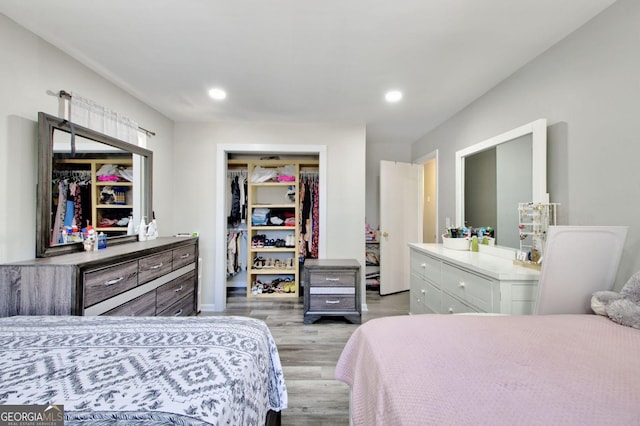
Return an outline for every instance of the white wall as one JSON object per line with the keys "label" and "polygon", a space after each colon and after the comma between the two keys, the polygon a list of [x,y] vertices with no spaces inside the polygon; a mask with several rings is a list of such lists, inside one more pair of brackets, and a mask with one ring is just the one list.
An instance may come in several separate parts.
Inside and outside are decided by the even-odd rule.
{"label": "white wall", "polygon": [[177,219],[174,231],[187,232],[198,231],[200,235],[200,256],[203,260],[202,290],[203,294],[203,310],[213,310],[221,302],[215,298],[216,290],[226,285],[226,281],[216,282],[214,266],[216,256],[226,256],[226,253],[216,253],[216,239],[226,238],[225,229],[216,229],[217,215],[228,215],[222,206],[216,205],[216,180],[217,144],[240,145],[259,144],[268,152],[273,145],[325,145],[327,149],[327,203],[326,258],[354,258],[362,263],[365,256],[364,243],[365,192],[365,125],[280,124],[272,123],[215,123],[211,124],[177,123],[175,127],[173,161],[175,169],[174,190],[174,215]]}
{"label": "white wall", "polygon": [[548,119],[548,189],[551,201],[560,203],[560,223],[575,225],[629,225],[629,232],[615,287],[619,289],[635,271],[640,270],[640,228],[638,221],[640,210],[640,174],[637,163],[640,156],[640,79],[640,59],[638,43],[640,39],[640,2],[633,0],[618,0],[612,6],[491,90],[459,113],[413,144],[412,157],[418,158],[436,148],[440,148],[439,191],[441,224],[445,217],[455,217],[454,182],[454,161],[455,151],[539,118]]}
{"label": "white wall", "polygon": [[171,223],[173,219],[170,192],[163,190],[172,186],[171,155],[173,124],[170,120],[118,88],[59,50],[0,14],[0,50],[2,54],[2,64],[0,70],[0,184],[0,262],[9,262],[28,259],[35,257],[36,159],[37,112],[42,111],[59,117],[59,98],[46,92],[57,92],[61,89],[78,93],[101,104],[128,116],[144,127],[157,133],[148,143],[148,147],[154,151],[154,165],[156,172],[154,178],[154,208],[159,217],[161,234],[164,221]]}

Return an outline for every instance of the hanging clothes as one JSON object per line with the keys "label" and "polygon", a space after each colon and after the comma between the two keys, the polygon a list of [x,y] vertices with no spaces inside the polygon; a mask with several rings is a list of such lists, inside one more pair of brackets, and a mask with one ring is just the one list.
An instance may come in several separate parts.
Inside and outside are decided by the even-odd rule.
{"label": "hanging clothes", "polygon": [[227,236],[227,277],[233,276],[245,269],[242,261],[242,250],[245,245],[243,243],[245,239],[245,232],[241,231],[229,230]]}
{"label": "hanging clothes", "polygon": [[246,221],[247,203],[247,172],[243,170],[229,170],[227,174],[228,189],[227,194],[227,202],[230,209],[228,217],[228,225],[235,227]]}
{"label": "hanging clothes", "polygon": [[299,195],[300,203],[300,215],[299,228],[300,232],[299,249],[299,256],[302,262],[306,258],[318,258],[319,236],[319,181],[317,172],[302,171],[300,179],[300,191]]}

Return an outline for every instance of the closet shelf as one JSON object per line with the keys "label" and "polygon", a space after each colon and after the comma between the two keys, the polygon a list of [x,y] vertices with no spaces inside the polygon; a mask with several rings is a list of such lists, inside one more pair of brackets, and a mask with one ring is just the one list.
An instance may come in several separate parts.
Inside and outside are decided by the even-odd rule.
{"label": "closet shelf", "polygon": [[132,187],[134,183],[127,181],[97,181],[95,186],[105,186],[124,187]]}
{"label": "closet shelf", "polygon": [[258,247],[250,247],[249,251],[253,253],[282,253],[293,252],[297,250],[295,247],[280,248]]}
{"label": "closet shelf", "polygon": [[293,186],[297,185],[295,181],[291,181],[287,182],[286,181],[284,182],[267,182],[253,183],[249,183],[253,186],[260,187],[279,187],[283,186],[287,187],[289,186]]}
{"label": "closet shelf", "polygon": [[100,204],[96,205],[96,208],[107,209],[132,209],[133,207],[132,205],[114,204]]}
{"label": "closet shelf", "polygon": [[257,204],[259,203],[254,203],[251,208],[288,208],[292,209],[296,207],[296,205],[292,203],[274,204],[267,204],[263,203]]}
{"label": "closet shelf", "polygon": [[275,225],[253,225],[252,228],[261,230],[295,230],[296,226]]}

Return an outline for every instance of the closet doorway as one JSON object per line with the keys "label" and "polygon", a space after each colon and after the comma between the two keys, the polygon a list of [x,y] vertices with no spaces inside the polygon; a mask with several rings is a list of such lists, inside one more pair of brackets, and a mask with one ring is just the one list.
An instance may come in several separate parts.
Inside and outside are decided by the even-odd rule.
{"label": "closet doorway", "polygon": [[219,207],[216,212],[215,235],[216,243],[214,282],[214,310],[218,312],[224,311],[226,307],[228,260],[227,254],[228,242],[227,234],[228,224],[228,214],[231,208],[227,195],[227,174],[229,170],[228,163],[229,156],[250,156],[259,157],[276,156],[289,157],[297,155],[304,156],[317,156],[318,160],[319,190],[319,234],[318,258],[326,257],[326,221],[327,155],[327,148],[323,145],[259,145],[221,144],[217,146],[216,177],[216,203]]}

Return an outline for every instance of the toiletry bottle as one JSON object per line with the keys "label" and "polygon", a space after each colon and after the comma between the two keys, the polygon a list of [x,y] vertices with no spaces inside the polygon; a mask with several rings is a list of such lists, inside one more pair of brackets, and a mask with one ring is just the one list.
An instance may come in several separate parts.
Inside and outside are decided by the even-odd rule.
{"label": "toiletry bottle", "polygon": [[477,236],[473,236],[471,240],[471,251],[476,252],[478,252],[479,251],[478,240]]}
{"label": "toiletry bottle", "polygon": [[142,217],[138,231],[138,240],[141,241],[145,241],[146,239],[147,225],[146,225],[144,217]]}
{"label": "toiletry bottle", "polygon": [[157,228],[155,216],[155,213],[153,213],[153,218],[151,222],[149,224],[147,228],[146,236],[147,240],[151,240],[156,239],[158,234],[157,232]]}
{"label": "toiletry bottle", "polygon": [[127,235],[133,235],[135,234],[133,221],[133,217],[131,216],[129,216],[129,218],[127,228]]}

